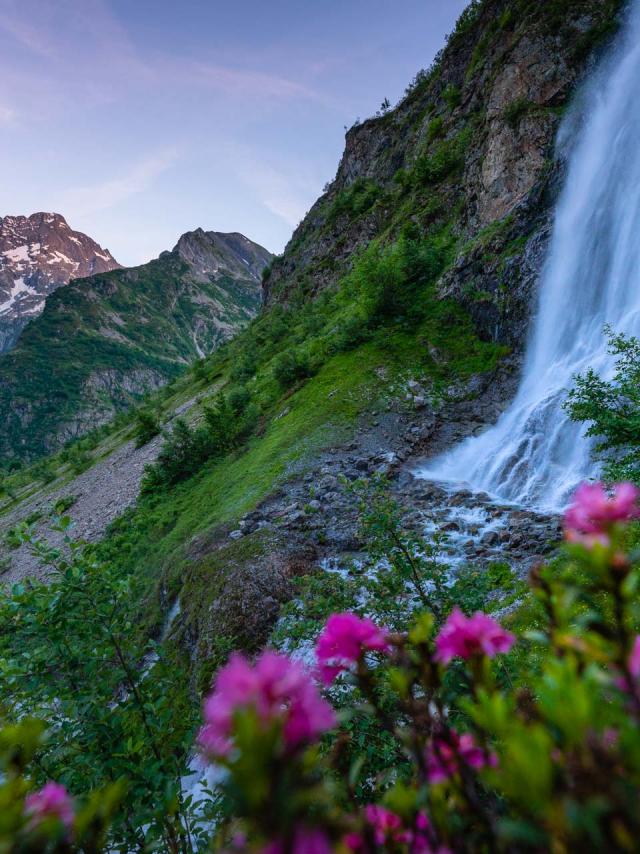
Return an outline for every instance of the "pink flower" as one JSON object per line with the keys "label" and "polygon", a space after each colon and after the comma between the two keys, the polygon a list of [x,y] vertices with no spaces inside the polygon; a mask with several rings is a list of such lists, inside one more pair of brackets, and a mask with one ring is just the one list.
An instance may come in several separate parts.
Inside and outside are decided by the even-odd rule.
{"label": "pink flower", "polygon": [[[632,679],[637,681],[640,677],[640,635],[637,635],[635,639],[627,661],[628,669]],[[628,677],[620,675],[614,680],[614,684],[622,691],[629,692],[633,692],[633,684],[629,684]]]}
{"label": "pink flower", "polygon": [[299,827],[295,832],[290,849],[286,848],[285,844],[279,840],[273,842],[262,849],[262,854],[283,854],[286,850],[294,854],[331,854],[333,849],[329,839],[325,833],[319,829],[311,829],[303,827]]}
{"label": "pink flower", "polygon": [[640,491],[632,483],[620,483],[613,488],[613,495],[609,495],[602,483],[583,483],[576,491],[572,505],[567,511],[564,518],[565,536],[568,541],[581,543],[591,549],[596,543],[608,545],[611,526],[617,523],[627,522],[640,517],[640,509],[638,502]]}
{"label": "pink flower", "polygon": [[53,782],[48,782],[42,789],[27,796],[25,803],[25,813],[31,817],[33,825],[38,825],[48,819],[56,819],[60,822],[70,831],[74,821],[74,812],[73,803],[66,789],[63,785]]}
{"label": "pink flower", "polygon": [[368,651],[389,652],[390,648],[387,639],[387,632],[368,619],[362,619],[351,613],[331,615],[317,642],[316,651],[321,677],[326,684],[330,684],[336,676],[358,662],[362,655]]}
{"label": "pink flower", "polygon": [[452,659],[458,656],[467,659],[476,656],[486,655],[491,658],[500,653],[506,653],[512,648],[516,639],[512,634],[504,630],[494,619],[478,611],[468,619],[459,608],[455,608],[450,615],[437,636],[435,641],[436,647],[435,660],[447,665]]}
{"label": "pink flower", "polygon": [[365,842],[363,836],[356,832],[348,832],[343,838],[343,843],[348,850],[355,852],[359,852],[363,850],[365,846]]}
{"label": "pink flower", "polygon": [[[385,850],[390,847],[406,845],[413,854],[447,854],[446,849],[442,848],[434,849],[429,839],[432,829],[431,823],[425,813],[421,812],[417,815],[413,827],[407,828],[400,817],[383,806],[377,805],[368,805],[365,809],[365,819],[372,829],[375,845]],[[344,837],[343,842],[348,849],[355,852],[361,852],[366,850],[365,837],[359,833],[351,832]]]}
{"label": "pink flower", "polygon": [[382,806],[376,805],[368,805],[365,809],[365,813],[366,819],[372,827],[374,831],[374,837],[377,845],[382,845],[389,841],[406,841],[406,835],[402,830],[402,822],[399,816]]}
{"label": "pink flower", "polygon": [[253,709],[266,728],[276,722],[282,723],[285,744],[289,747],[295,747],[313,740],[335,724],[335,715],[330,705],[320,695],[309,673],[298,663],[283,655],[270,651],[264,651],[253,665],[241,654],[234,654],[227,665],[218,673],[213,691],[204,704],[204,725],[200,731],[199,742],[204,752],[213,757],[228,755],[232,748],[234,716],[238,710]]}
{"label": "pink flower", "polygon": [[483,749],[477,745],[472,735],[468,733],[460,735],[454,730],[449,730],[447,737],[436,737],[428,748],[426,757],[428,778],[430,783],[435,784],[448,780],[460,770],[460,762],[473,769],[479,770],[487,766],[496,767],[498,763],[496,755]]}
{"label": "pink flower", "polygon": [[638,679],[640,676],[640,635],[637,635],[633,644],[631,652],[628,659],[629,672],[634,679]]}

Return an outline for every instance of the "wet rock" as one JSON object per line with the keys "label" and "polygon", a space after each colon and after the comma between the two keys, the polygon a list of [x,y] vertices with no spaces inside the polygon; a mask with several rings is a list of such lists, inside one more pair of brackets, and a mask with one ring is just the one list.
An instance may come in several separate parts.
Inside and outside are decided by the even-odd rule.
{"label": "wet rock", "polygon": [[482,536],[480,543],[482,548],[491,548],[496,546],[500,544],[500,535],[494,531],[490,531]]}

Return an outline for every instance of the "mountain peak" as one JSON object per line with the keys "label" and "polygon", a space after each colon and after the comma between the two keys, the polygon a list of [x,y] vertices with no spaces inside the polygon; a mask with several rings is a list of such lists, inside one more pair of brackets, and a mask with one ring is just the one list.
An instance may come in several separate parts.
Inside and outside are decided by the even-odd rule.
{"label": "mountain peak", "polygon": [[179,239],[173,251],[181,257],[198,275],[211,276],[220,276],[225,274],[260,282],[263,269],[271,262],[273,255],[263,247],[237,232],[225,233],[205,230],[199,227],[194,230],[184,233]]}
{"label": "mountain peak", "polygon": [[109,252],[83,233],[72,230],[64,217],[60,213],[39,211],[30,215],[8,215],[0,218],[0,353],[12,347],[24,326],[42,311],[46,296],[73,279],[109,271],[121,267]]}

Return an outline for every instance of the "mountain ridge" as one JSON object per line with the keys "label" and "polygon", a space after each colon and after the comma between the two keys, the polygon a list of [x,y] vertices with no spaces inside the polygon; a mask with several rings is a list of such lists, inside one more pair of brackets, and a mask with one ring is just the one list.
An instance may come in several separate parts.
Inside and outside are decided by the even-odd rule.
{"label": "mountain ridge", "polygon": [[122,268],[75,281],[49,295],[42,314],[25,328],[15,349],[0,358],[0,409],[5,417],[0,437],[0,451],[9,458],[30,458],[50,451],[111,419],[115,413],[180,373],[188,364],[212,352],[221,343],[229,339],[256,314],[260,303],[260,271],[272,259],[270,252],[241,235],[226,235],[200,230],[183,234],[172,251],[136,268]]}
{"label": "mountain ridge", "polygon": [[5,352],[14,345],[25,326],[42,312],[46,297],[72,280],[121,268],[108,249],[104,249],[90,237],[83,233],[72,229],[62,214],[47,212],[39,212],[29,215],[7,215],[0,218],[0,353]]}

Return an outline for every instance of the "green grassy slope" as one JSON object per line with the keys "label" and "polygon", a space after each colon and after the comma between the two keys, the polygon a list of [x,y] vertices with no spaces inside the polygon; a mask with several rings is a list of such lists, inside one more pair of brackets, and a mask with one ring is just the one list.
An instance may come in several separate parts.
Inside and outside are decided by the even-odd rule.
{"label": "green grassy slope", "polygon": [[150,390],[177,376],[190,363],[209,352],[248,322],[258,309],[260,297],[256,281],[248,276],[242,279],[226,275],[215,277],[196,276],[178,253],[165,253],[161,258],[135,269],[121,270],[78,281],[49,297],[43,315],[26,328],[17,347],[0,360],[0,410],[4,419],[0,435],[0,454],[6,459],[35,457],[107,420]]}

